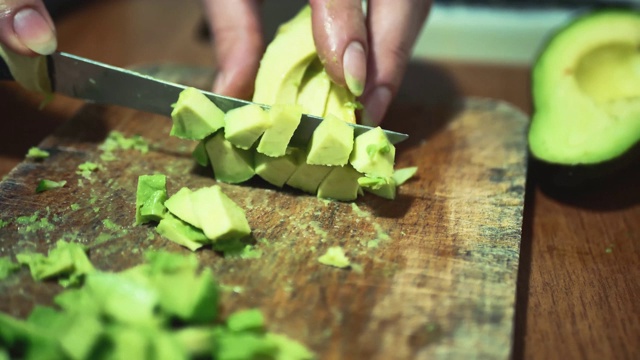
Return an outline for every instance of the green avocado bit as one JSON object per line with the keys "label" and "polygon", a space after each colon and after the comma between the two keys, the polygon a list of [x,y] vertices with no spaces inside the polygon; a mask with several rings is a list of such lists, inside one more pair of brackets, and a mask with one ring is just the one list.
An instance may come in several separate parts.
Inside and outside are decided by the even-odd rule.
{"label": "green avocado bit", "polygon": [[173,121],[173,125],[170,131],[170,135],[175,136],[179,138],[193,140],[201,140],[224,126],[224,112],[220,109],[199,90],[192,87],[184,89],[179,95],[179,98],[172,110],[171,117]]}
{"label": "green avocado bit", "polygon": [[209,158],[204,143],[207,139],[198,142],[198,143],[192,152],[192,156],[198,165],[205,167],[209,164]]}
{"label": "green avocado bit", "polygon": [[157,225],[156,230],[160,235],[169,240],[194,251],[198,249],[209,242],[208,238],[204,234],[201,230],[181,220],[170,213],[167,213],[163,219]]}
{"label": "green avocado bit", "polygon": [[26,157],[32,159],[42,159],[50,157],[50,153],[37,147],[31,147],[28,151]]}
{"label": "green avocado bit", "polygon": [[230,330],[235,331],[263,331],[265,328],[265,321],[264,317],[262,313],[259,309],[248,309],[246,310],[242,310],[231,314],[227,319],[227,326]]}
{"label": "green avocado bit", "polygon": [[55,181],[46,179],[42,179],[38,184],[36,188],[36,193],[39,193],[50,190],[63,187],[67,184],[66,180],[59,181]]}
{"label": "green avocado bit", "polygon": [[98,170],[100,166],[99,165],[99,164],[92,162],[88,161],[81,164],[77,166],[76,174],[83,176],[83,177],[88,179],[92,173]]}
{"label": "green avocado bit", "polygon": [[76,243],[68,243],[61,240],[56,243],[56,247],[49,251],[48,256],[38,253],[19,253],[16,257],[19,263],[25,265],[29,266],[31,274],[34,280],[44,280],[57,277],[61,285],[65,286],[74,286],[80,284],[85,275],[92,273],[95,269],[87,257],[84,247]]}
{"label": "green avocado bit", "polygon": [[155,174],[153,175],[145,175],[139,176],[136,195],[136,225],[138,225],[154,221],[155,222],[160,221],[164,216],[166,212],[166,207],[163,205],[167,198],[166,183],[166,175]]}
{"label": "green avocado bit", "polygon": [[346,268],[351,265],[350,261],[346,256],[342,247],[338,246],[334,246],[327,249],[326,253],[318,258],[318,261],[323,264],[340,268]]}
{"label": "green avocado bit", "polygon": [[2,256],[4,257],[0,257],[0,280],[6,279],[9,275],[16,271],[20,268],[20,264],[13,262],[10,257],[6,256]]}
{"label": "green avocado bit", "polygon": [[139,151],[144,154],[148,152],[149,148],[149,144],[144,138],[139,135],[134,135],[130,137],[127,137],[122,133],[118,131],[111,131],[103,143],[99,147],[99,149],[108,154],[107,157],[111,160],[116,159],[111,152],[118,150],[129,150],[131,149]]}
{"label": "green avocado bit", "polygon": [[408,167],[406,168],[396,169],[393,174],[392,177],[396,184],[398,186],[402,185],[416,174],[418,169],[417,167]]}

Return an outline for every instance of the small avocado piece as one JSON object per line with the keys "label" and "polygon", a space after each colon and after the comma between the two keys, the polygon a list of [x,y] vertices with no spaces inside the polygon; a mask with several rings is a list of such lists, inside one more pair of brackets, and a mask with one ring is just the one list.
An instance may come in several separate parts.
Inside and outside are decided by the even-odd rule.
{"label": "small avocado piece", "polygon": [[255,173],[254,168],[254,152],[249,150],[240,149],[232,145],[229,141],[225,139],[225,133],[221,130],[205,141],[205,148],[213,169],[215,179],[222,182],[231,183],[240,183],[248,180],[253,177]]}
{"label": "small avocado piece", "polygon": [[163,205],[167,198],[166,183],[166,176],[161,174],[156,174],[152,175],[142,175],[138,177],[136,197],[136,225],[147,223],[152,221],[156,222],[161,220],[166,212],[166,207]]}
{"label": "small avocado piece", "polygon": [[416,174],[417,170],[417,167],[409,167],[395,170],[393,176],[387,179],[381,178],[370,178],[364,177],[359,179],[359,183],[365,191],[372,193],[383,198],[393,200],[396,196],[396,191],[397,187],[403,184]]}
{"label": "small avocado piece", "polygon": [[205,269],[199,275],[192,271],[165,272],[151,275],[152,281],[159,295],[158,299],[161,308],[168,314],[175,316],[183,321],[197,324],[210,322],[214,320],[218,312],[216,305],[218,302],[218,290],[212,274],[211,269]]}
{"label": "small avocado piece", "polygon": [[245,215],[243,209],[227,196],[217,184],[213,186],[199,189],[192,193],[192,203],[200,223],[200,227],[208,238],[215,242],[242,238],[251,234],[251,229]]}
{"label": "small avocado piece", "polygon": [[334,246],[327,249],[326,253],[319,257],[318,261],[323,264],[340,268],[346,268],[351,265],[350,261],[346,256],[342,247],[338,246]]}
{"label": "small avocado piece", "polygon": [[298,165],[294,172],[285,183],[292,187],[303,191],[310,194],[316,194],[320,184],[333,168],[331,166],[315,165],[308,164],[306,152],[299,151],[300,158],[298,161]]}
{"label": "small avocado piece", "polygon": [[314,131],[309,146],[308,154],[306,160],[308,164],[316,165],[341,166],[347,164],[354,144],[354,129],[346,123],[333,115],[328,115],[318,126]]}
{"label": "small avocado piece", "polygon": [[197,143],[197,144],[192,152],[192,156],[198,165],[205,167],[209,164],[209,159],[204,144],[206,140],[206,138]]}
{"label": "small avocado piece", "polygon": [[224,112],[220,109],[200,91],[196,88],[188,87],[181,92],[171,114],[173,124],[170,135],[185,139],[194,140],[201,140],[224,126]]}
{"label": "small avocado piece", "polygon": [[162,236],[167,239],[185,247],[193,251],[197,250],[205,244],[209,242],[208,238],[204,234],[201,230],[181,220],[170,213],[167,213],[163,219],[158,224],[156,228],[157,232]]}
{"label": "small avocado piece", "polygon": [[350,165],[340,166],[334,167],[320,184],[318,188],[317,195],[319,198],[334,199],[334,200],[347,201],[355,200],[359,194],[360,186],[357,180],[363,176]]}
{"label": "small avocado piece", "polygon": [[44,280],[56,277],[61,277],[60,282],[62,286],[75,285],[81,283],[81,278],[95,271],[95,269],[87,257],[85,248],[77,243],[69,243],[65,241],[59,240],[56,244],[54,248],[50,250],[47,256],[39,253],[30,253],[28,252],[16,254],[16,258],[19,263],[29,266],[30,271],[34,280]]}
{"label": "small avocado piece", "polygon": [[40,180],[36,188],[35,193],[39,193],[54,189],[61,188],[65,186],[67,182],[66,180],[57,181],[46,179],[42,179],[44,180]]}
{"label": "small avocado piece", "polygon": [[255,83],[255,89],[252,101],[260,104],[273,105],[277,103],[292,104],[296,103],[299,87],[308,65],[317,57],[315,43],[313,37],[311,22],[311,6],[305,5],[295,17],[280,26],[273,40],[269,43],[261,60]]}
{"label": "small avocado piece", "polygon": [[575,19],[557,32],[544,47],[534,66],[532,76],[532,91],[534,103],[534,112],[530,126],[528,138],[532,155],[545,163],[563,165],[571,172],[571,167],[597,165],[620,158],[640,141],[640,74],[638,67],[640,60],[640,12],[635,10],[602,10],[585,14]]}
{"label": "small avocado piece", "polygon": [[355,109],[356,97],[345,87],[332,83],[329,92],[324,113],[325,118],[332,115],[348,123],[356,123]]}
{"label": "small avocado piece", "polygon": [[26,155],[27,158],[34,159],[44,159],[49,157],[50,153],[37,147],[30,147]]}
{"label": "small avocado piece", "polygon": [[264,331],[265,327],[265,321],[264,317],[262,313],[259,309],[248,309],[246,310],[241,310],[233,313],[228,316],[227,321],[227,326],[229,330],[238,332],[239,331]]}
{"label": "small avocado piece", "polygon": [[225,114],[225,126],[224,130],[225,138],[236,147],[247,150],[251,148],[258,139],[269,127],[271,123],[268,112],[260,106],[256,104],[251,104],[233,109],[229,111]]}
{"label": "small avocado piece", "polygon": [[199,228],[199,221],[192,203],[192,190],[186,187],[182,187],[175,194],[168,198],[165,204],[169,212],[187,223]]}
{"label": "small avocado piece", "polygon": [[323,117],[332,82],[318,57],[310,63],[306,70],[298,91],[297,103],[301,105],[304,113],[320,117]]}
{"label": "small avocado piece", "polygon": [[256,164],[255,170],[257,175],[266,181],[278,187],[283,187],[284,185],[296,170],[300,160],[298,153],[300,150],[296,148],[288,148],[287,152],[284,156],[276,157],[271,157],[256,152],[255,164]]}
{"label": "small avocado piece", "polygon": [[356,137],[354,141],[354,147],[350,157],[350,163],[355,169],[369,177],[375,177],[388,178],[393,175],[393,169],[395,158],[395,147],[389,141],[383,131],[379,126]]}
{"label": "small avocado piece", "polygon": [[276,104],[271,107],[269,114],[271,125],[263,134],[257,147],[257,152],[273,157],[277,157],[285,155],[289,143],[296,129],[300,123],[302,114],[302,107],[299,105],[285,104]]}

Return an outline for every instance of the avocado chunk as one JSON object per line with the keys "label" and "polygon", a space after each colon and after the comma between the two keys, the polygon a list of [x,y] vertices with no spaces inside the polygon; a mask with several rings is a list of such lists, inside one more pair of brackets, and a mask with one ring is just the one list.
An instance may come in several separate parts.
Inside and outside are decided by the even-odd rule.
{"label": "avocado chunk", "polygon": [[239,148],[249,150],[257,140],[265,131],[270,125],[269,113],[260,106],[256,104],[250,104],[233,109],[229,111],[225,114],[225,129],[224,127],[225,138],[234,145]]}
{"label": "avocado chunk", "polygon": [[414,176],[417,171],[417,167],[409,167],[395,170],[393,176],[387,179],[383,178],[369,178],[365,177],[358,179],[359,183],[364,190],[386,199],[394,200],[396,196],[396,189]]}
{"label": "avocado chunk", "polygon": [[269,114],[271,126],[265,131],[261,138],[257,148],[257,152],[273,157],[277,157],[285,155],[289,143],[294,133],[300,122],[302,114],[302,108],[300,105],[284,104],[276,104],[271,107]]}
{"label": "avocado chunk", "polygon": [[311,7],[306,4],[295,17],[280,26],[273,40],[267,47],[261,60],[259,69],[256,76],[253,102],[270,105],[278,103],[291,104],[296,103],[299,87],[308,66],[317,56],[311,25]]}
{"label": "avocado chunk", "polygon": [[356,200],[360,190],[360,186],[358,180],[362,175],[351,166],[349,164],[344,166],[338,166],[334,167],[320,184],[318,188],[317,197],[344,201]]}
{"label": "avocado chunk", "polygon": [[163,203],[167,200],[166,181],[166,175],[155,174],[153,175],[145,175],[139,176],[138,180],[136,196],[136,225],[147,223],[153,221],[157,222],[162,219],[167,210]]}
{"label": "avocado chunk", "polygon": [[393,175],[393,169],[395,158],[395,147],[389,141],[383,131],[379,126],[356,137],[354,141],[354,147],[350,157],[350,163],[355,169],[369,177],[375,177],[388,178]]}
{"label": "avocado chunk", "polygon": [[297,154],[301,151],[296,148],[288,148],[285,155],[276,158],[257,153],[255,158],[256,164],[255,173],[268,182],[278,187],[282,187],[296,170],[301,157]]}
{"label": "avocado chunk", "polygon": [[197,228],[201,229],[210,242],[214,242],[239,239],[250,234],[251,230],[243,210],[224,193],[219,185],[214,185],[193,191],[187,188],[183,188],[167,200],[165,204],[171,213],[186,222]]}
{"label": "avocado chunk", "polygon": [[341,166],[347,164],[354,144],[354,129],[343,121],[332,115],[328,115],[318,126],[314,131],[312,136],[306,161],[308,164],[317,165],[330,165]]}
{"label": "avocado chunk", "polygon": [[286,182],[287,185],[311,194],[316,194],[318,188],[320,184],[333,168],[332,166],[314,165],[308,164],[306,159],[307,159],[306,153],[302,151],[297,155],[301,157],[298,161],[298,165],[294,172]]}
{"label": "avocado chunk", "polygon": [[181,92],[171,114],[173,125],[170,131],[170,135],[185,139],[194,140],[201,140],[224,126],[224,112],[220,109],[200,91],[196,88],[188,87]]}
{"label": "avocado chunk", "polygon": [[220,131],[205,140],[205,148],[209,159],[211,163],[216,180],[228,183],[240,183],[248,180],[254,176],[254,155],[253,151],[241,149],[234,146],[226,139],[224,131]]}
{"label": "avocado chunk", "polygon": [[156,229],[159,234],[165,238],[189,249],[193,251],[197,250],[209,241],[202,231],[181,220],[170,213],[167,213],[165,217],[158,223]]}
{"label": "avocado chunk", "polygon": [[589,13],[579,17],[557,32],[545,46],[534,66],[532,77],[532,87],[534,110],[528,136],[531,152],[534,157],[547,163],[571,166],[600,164],[620,157],[640,141],[640,58],[640,12],[629,10],[604,10]]}
{"label": "avocado chunk", "polygon": [[209,159],[204,144],[206,140],[206,138],[203,140],[199,141],[192,152],[192,156],[198,165],[205,167],[209,164]]}

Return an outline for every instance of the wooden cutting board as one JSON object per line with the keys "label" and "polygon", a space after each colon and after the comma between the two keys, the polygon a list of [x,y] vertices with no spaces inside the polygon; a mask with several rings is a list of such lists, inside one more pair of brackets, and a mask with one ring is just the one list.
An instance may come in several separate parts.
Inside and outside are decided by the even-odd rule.
{"label": "wooden cutting board", "polygon": [[[424,105],[408,101],[396,103],[390,111],[386,127],[411,134],[411,138],[398,147],[397,167],[419,166],[417,177],[400,188],[395,202],[367,195],[353,203],[329,202],[288,189],[278,190],[258,179],[243,185],[222,185],[224,191],[246,210],[260,257],[251,259],[227,259],[207,248],[197,252],[204,265],[212,268],[224,290],[223,314],[246,307],[259,307],[267,316],[269,329],[302,341],[324,359],[473,359],[508,359],[511,350],[526,174],[526,115],[507,104],[485,99],[466,99],[455,106]],[[189,154],[195,144],[169,137],[170,119],[115,107],[84,106],[75,117],[39,145],[52,153],[43,161],[24,160],[0,185],[0,219],[9,223],[0,229],[0,257],[28,250],[46,252],[59,239],[82,242],[90,247],[90,257],[98,269],[119,270],[140,263],[146,249],[164,249],[187,253],[184,249],[159,237],[153,226],[133,226],[136,182],[139,174],[166,173],[170,195],[183,186],[194,188],[215,184],[209,169],[197,169]],[[26,316],[35,304],[51,304],[51,299],[61,288],[55,282],[35,283],[25,268],[0,283],[0,310],[18,316]],[[140,134],[152,147],[146,155],[134,150],[117,150],[115,161],[102,161],[100,146],[112,129],[129,136]],[[329,246],[342,246],[355,266],[351,271],[320,264],[317,259]],[[33,191],[40,179],[67,180],[66,187],[37,194]],[[75,173],[78,165],[87,161],[99,162],[103,167],[88,180]]]}

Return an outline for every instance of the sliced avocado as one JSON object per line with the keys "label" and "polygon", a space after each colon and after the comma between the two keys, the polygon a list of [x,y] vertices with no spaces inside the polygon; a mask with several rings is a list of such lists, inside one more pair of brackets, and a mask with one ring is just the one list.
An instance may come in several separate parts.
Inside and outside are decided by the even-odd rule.
{"label": "sliced avocado", "polygon": [[246,218],[244,211],[236,203],[223,193],[220,186],[216,185],[209,187],[201,188],[192,192],[191,197],[191,202],[198,221],[194,226],[201,228],[206,236],[214,242],[221,241],[239,239],[247,236],[251,233],[251,229]]}
{"label": "sliced avocado", "polygon": [[300,160],[299,154],[300,150],[296,148],[288,148],[286,155],[274,158],[258,153],[257,152],[255,160],[256,167],[255,168],[256,174],[268,182],[278,187],[282,187],[296,170]]}
{"label": "sliced avocado", "polygon": [[224,126],[224,113],[200,91],[195,88],[189,87],[181,92],[171,114],[173,124],[170,135],[185,139],[196,140],[201,140]]}
{"label": "sliced avocado", "polygon": [[153,175],[142,175],[138,177],[138,180],[136,196],[136,223],[137,225],[153,221],[160,221],[166,212],[166,207],[163,205],[167,198],[166,183],[166,176],[161,174],[155,174]]}
{"label": "sliced avocado", "polygon": [[329,166],[317,165],[312,165],[307,163],[307,157],[305,152],[300,151],[299,156],[298,165],[294,172],[286,182],[287,185],[311,194],[316,194],[320,184],[333,168]]}
{"label": "sliced avocado", "polygon": [[191,193],[192,195],[192,190],[186,187],[184,187],[166,200],[165,205],[170,213],[189,224],[198,228],[200,228],[198,218],[192,202]]}
{"label": "sliced avocado", "polygon": [[52,94],[52,88],[50,79],[48,74],[47,61],[47,56],[41,56],[30,57],[17,54],[0,44],[0,55],[8,66],[12,76],[21,86],[28,90],[38,92],[47,95]]}
{"label": "sliced avocado", "polygon": [[273,40],[267,47],[261,61],[255,82],[255,88],[253,102],[270,105],[278,103],[291,104],[296,103],[297,96],[299,87],[307,67],[317,56],[311,25],[311,8],[307,4],[295,17],[281,26]]}
{"label": "sliced avocado", "polygon": [[348,123],[356,123],[355,109],[356,99],[354,95],[345,87],[332,83],[329,92],[324,114],[325,118],[331,115],[335,116]]}
{"label": "sliced avocado", "polygon": [[257,104],[250,104],[228,111],[225,115],[225,138],[235,146],[246,150],[250,149],[257,140],[265,131],[270,125],[270,119],[267,111]]}
{"label": "sliced avocado", "polygon": [[393,174],[393,169],[395,158],[395,147],[389,141],[383,131],[379,126],[356,137],[354,141],[354,147],[350,157],[350,163],[356,170],[370,177],[390,178]]}
{"label": "sliced avocado", "polygon": [[557,32],[544,47],[533,69],[532,88],[535,109],[529,131],[529,145],[534,157],[547,163],[571,166],[578,165],[595,165],[618,158],[631,149],[640,139],[640,29],[640,12],[629,10],[605,10],[590,13],[579,17]]}
{"label": "sliced avocado", "polygon": [[265,131],[261,138],[257,148],[257,152],[273,157],[277,157],[285,155],[289,143],[294,133],[300,122],[302,114],[302,107],[299,105],[285,104],[274,104],[269,112],[271,126]]}
{"label": "sliced avocado", "polygon": [[315,60],[310,63],[306,70],[298,91],[297,103],[302,106],[304,114],[308,114],[323,117],[326,104],[329,96],[329,92],[332,83],[322,64],[317,57]]}
{"label": "sliced avocado", "polygon": [[156,228],[157,232],[162,236],[167,239],[185,247],[193,251],[197,250],[205,244],[209,242],[208,238],[204,234],[201,230],[181,220],[170,213],[168,213],[158,224]]}
{"label": "sliced avocado", "polygon": [[339,166],[347,164],[354,144],[354,129],[345,122],[330,114],[320,123],[313,133],[306,160],[308,164],[317,165],[335,165]]}
{"label": "sliced avocado", "polygon": [[355,200],[359,194],[360,188],[358,180],[362,175],[350,165],[332,167],[331,171],[320,184],[318,188],[317,195],[318,197],[343,201],[348,201]]}
{"label": "sliced avocado", "polygon": [[205,140],[205,148],[212,166],[216,180],[229,183],[240,183],[248,180],[254,176],[254,155],[253,151],[241,149],[234,146],[226,139],[224,131],[220,131]]}

